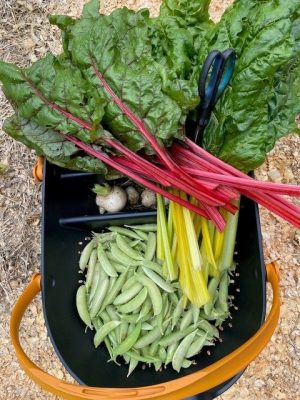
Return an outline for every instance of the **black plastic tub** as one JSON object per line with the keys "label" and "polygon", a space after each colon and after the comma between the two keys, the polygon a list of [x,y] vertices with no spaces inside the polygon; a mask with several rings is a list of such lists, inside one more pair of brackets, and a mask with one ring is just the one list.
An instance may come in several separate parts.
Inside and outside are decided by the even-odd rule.
{"label": "black plastic tub", "polygon": [[[257,205],[248,199],[242,198],[236,246],[239,277],[235,277],[235,282],[229,290],[235,297],[234,304],[238,309],[232,309],[232,319],[224,324],[224,329],[221,333],[222,343],[218,343],[214,348],[209,347],[210,355],[204,350],[196,359],[197,364],[179,374],[170,368],[158,373],[151,369],[138,369],[127,379],[127,366],[118,366],[113,363],[107,363],[108,354],[105,348],[94,349],[92,331],[85,334],[83,325],[78,316],[75,306],[75,296],[80,276],[78,272],[79,242],[84,242],[85,237],[90,235],[91,230],[100,230],[110,225],[137,224],[156,221],[156,211],[139,211],[105,215],[99,215],[91,189],[97,178],[94,174],[74,173],[52,165],[46,162],[44,170],[43,195],[42,252],[42,295],[45,321],[52,343],[62,363],[73,377],[81,384],[98,387],[130,388],[158,384],[185,376],[207,366],[229,354],[251,338],[264,321],[266,308],[266,275],[263,261],[261,233]],[[207,392],[189,398],[201,400],[212,399],[225,391],[240,377],[242,373]]]}

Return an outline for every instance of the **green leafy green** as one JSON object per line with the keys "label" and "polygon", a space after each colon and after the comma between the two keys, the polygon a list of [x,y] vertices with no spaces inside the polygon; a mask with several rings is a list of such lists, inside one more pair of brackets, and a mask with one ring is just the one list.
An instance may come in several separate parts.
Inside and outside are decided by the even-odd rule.
{"label": "green leafy green", "polygon": [[133,151],[143,151],[150,154],[154,151],[136,126],[112,99],[112,95],[128,108],[140,122],[164,146],[171,146],[173,139],[183,139],[185,134],[185,122],[191,112],[195,113],[200,101],[197,90],[197,82],[202,64],[209,51],[216,49],[221,51],[229,47],[234,48],[239,56],[231,84],[220,99],[204,134],[203,144],[206,149],[238,168],[247,172],[261,164],[277,139],[292,131],[297,131],[295,115],[300,112],[300,55],[300,0],[268,0],[237,0],[225,13],[219,23],[215,24],[210,20],[208,11],[210,0],[163,0],[159,17],[151,18],[147,9],[134,12],[125,8],[114,10],[109,16],[99,14],[99,0],[92,0],[84,6],[81,18],[77,20],[61,15],[49,17],[50,22],[62,30],[63,54],[56,56],[50,53],[27,69],[22,68],[0,61],[0,79],[3,85],[3,91],[14,107],[15,115],[5,122],[4,128],[7,133],[58,165],[68,168],[96,172],[109,177],[116,174],[99,161],[85,155],[72,144],[65,141],[64,135],[72,135],[87,143],[95,143],[106,152],[114,152],[104,140],[109,137],[115,137]]}

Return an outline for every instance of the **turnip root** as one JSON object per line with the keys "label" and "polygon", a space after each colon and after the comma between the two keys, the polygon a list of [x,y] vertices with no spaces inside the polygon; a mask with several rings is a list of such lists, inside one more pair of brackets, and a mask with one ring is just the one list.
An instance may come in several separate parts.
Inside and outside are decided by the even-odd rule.
{"label": "turnip root", "polygon": [[107,184],[101,185],[96,184],[93,189],[93,192],[96,193],[96,203],[99,208],[100,215],[106,212],[111,213],[115,213],[123,210],[126,205],[127,201],[127,195],[124,189],[118,186],[111,187]]}
{"label": "turnip root", "polygon": [[141,197],[142,201],[142,205],[148,208],[155,208],[156,206],[156,194],[154,191],[147,189],[146,189],[142,192]]}
{"label": "turnip root", "polygon": [[125,189],[127,194],[129,204],[132,205],[136,205],[138,203],[139,199],[139,194],[137,190],[132,186],[129,186]]}

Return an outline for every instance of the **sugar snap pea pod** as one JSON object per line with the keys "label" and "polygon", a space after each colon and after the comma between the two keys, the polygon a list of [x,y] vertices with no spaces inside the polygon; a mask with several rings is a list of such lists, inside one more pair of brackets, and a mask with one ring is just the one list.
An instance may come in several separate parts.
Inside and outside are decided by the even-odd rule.
{"label": "sugar snap pea pod", "polygon": [[114,307],[112,305],[108,305],[106,308],[106,310],[108,314],[112,321],[113,320],[120,320],[119,316],[116,311]]}
{"label": "sugar snap pea pod", "polygon": [[193,322],[195,325],[198,321],[200,316],[200,308],[193,305],[192,308],[193,312],[192,310],[193,318]]}
{"label": "sugar snap pea pod", "polygon": [[148,332],[137,341],[134,346],[135,349],[139,349],[143,348],[143,347],[151,344],[156,340],[160,338],[161,338],[162,335],[160,330],[158,327],[154,327],[154,329]]}
{"label": "sugar snap pea pod", "polygon": [[148,234],[141,230],[134,229],[134,231],[143,241],[147,241],[148,239]]}
{"label": "sugar snap pea pod", "polygon": [[208,290],[210,298],[210,301],[205,304],[204,307],[204,311],[207,316],[208,316],[211,314],[213,306],[213,301],[220,281],[219,278],[215,277],[213,277],[210,281],[208,285]]}
{"label": "sugar snap pea pod", "polygon": [[104,324],[108,322],[110,322],[111,319],[110,318],[107,312],[108,311],[101,311],[103,312],[99,313],[99,317],[100,317]]}
{"label": "sugar snap pea pod", "polygon": [[142,330],[146,330],[148,331],[153,329],[153,326],[146,322],[142,323]]}
{"label": "sugar snap pea pod", "polygon": [[153,357],[158,353],[159,349],[159,342],[160,338],[156,339],[149,347],[149,355]]}
{"label": "sugar snap pea pod", "polygon": [[142,348],[140,351],[142,355],[142,356],[146,357],[150,354],[149,353],[150,346],[145,346],[147,347]]}
{"label": "sugar snap pea pod", "polygon": [[139,309],[146,299],[148,292],[146,287],[145,287],[133,298],[127,303],[118,306],[118,310],[122,313],[131,313]]}
{"label": "sugar snap pea pod", "polygon": [[224,312],[224,313],[228,312],[228,288],[230,280],[227,271],[224,271],[221,277],[219,288],[219,295],[218,300],[217,302],[219,306]]}
{"label": "sugar snap pea pod", "polygon": [[121,290],[123,292],[127,290],[131,287],[137,282],[136,277],[134,274],[133,276],[132,276],[128,279],[126,281],[123,286]]}
{"label": "sugar snap pea pod", "polygon": [[127,255],[127,254],[120,250],[116,243],[111,243],[111,253],[115,259],[116,258],[118,261],[118,262],[126,266],[126,267],[131,266],[136,266],[140,263],[138,262]]}
{"label": "sugar snap pea pod", "polygon": [[88,264],[89,259],[91,255],[93,249],[95,245],[95,241],[93,240],[91,240],[84,248],[81,254],[79,261],[79,266],[80,270],[84,271]]}
{"label": "sugar snap pea pod", "polygon": [[178,303],[178,301],[179,301],[175,292],[173,294],[172,292],[169,296],[170,300],[174,307],[176,307]]}
{"label": "sugar snap pea pod", "polygon": [[114,261],[110,259],[111,262],[118,273],[122,273],[129,270],[128,269],[128,268],[118,262]]}
{"label": "sugar snap pea pod", "polygon": [[134,248],[135,247],[139,244],[141,243],[141,239],[138,239],[134,240],[128,242],[130,246],[130,247]]}
{"label": "sugar snap pea pod", "polygon": [[125,291],[119,294],[115,299],[113,303],[115,305],[121,305],[126,303],[136,296],[141,290],[143,287],[143,285],[141,283],[137,282],[135,284]]}
{"label": "sugar snap pea pod", "polygon": [[198,327],[207,332],[214,337],[219,338],[219,333],[218,329],[207,321],[206,320],[202,320],[197,323],[197,325]]}
{"label": "sugar snap pea pod", "polygon": [[141,355],[137,352],[133,350],[131,350],[127,352],[128,355],[133,358],[141,362],[146,363],[151,363],[158,362],[159,360],[158,358],[150,356],[143,356]]}
{"label": "sugar snap pea pod", "polygon": [[124,228],[124,227],[113,226],[108,228],[110,231],[115,232],[128,237],[135,239],[141,239],[139,235],[133,231],[129,229]]}
{"label": "sugar snap pea pod", "polygon": [[173,313],[172,320],[172,329],[174,329],[180,317],[181,316],[184,309],[183,305],[184,301],[184,299],[185,298],[181,297],[175,308],[175,309]]}
{"label": "sugar snap pea pod", "polygon": [[108,337],[112,345],[113,349],[117,347],[119,345],[118,340],[117,340],[115,331],[111,331],[108,335]]}
{"label": "sugar snap pea pod", "polygon": [[159,342],[160,346],[165,347],[170,345],[175,342],[180,340],[191,333],[195,330],[195,326],[191,326],[182,331],[178,331],[170,333],[170,334],[163,337]]}
{"label": "sugar snap pea pod", "polygon": [[88,264],[88,270],[87,272],[85,286],[86,284],[87,291],[89,291],[92,282],[95,269],[97,261],[97,251],[94,249],[93,248]]}
{"label": "sugar snap pea pod", "polygon": [[162,362],[165,362],[166,360],[167,353],[165,348],[164,347],[160,347],[159,351],[158,355],[159,353],[159,357]]}
{"label": "sugar snap pea pod", "polygon": [[120,343],[127,337],[128,329],[128,322],[124,321],[122,321],[120,327],[119,326],[119,331],[118,342]]}
{"label": "sugar snap pea pod", "polygon": [[97,264],[96,262],[95,269],[93,276],[93,279],[91,285],[90,291],[88,295],[89,304],[91,304],[92,301],[96,293],[99,281],[101,266],[98,262]]}
{"label": "sugar snap pea pod", "polygon": [[90,315],[92,319],[98,314],[101,308],[102,303],[106,295],[108,289],[109,283],[109,278],[105,277],[102,282],[99,282],[97,290],[97,292],[94,297],[91,306]]}
{"label": "sugar snap pea pod", "polygon": [[190,346],[186,354],[186,358],[190,358],[198,354],[204,346],[205,344],[206,339],[208,335],[206,333],[199,337],[196,337]]}
{"label": "sugar snap pea pod", "polygon": [[163,330],[163,314],[162,312],[155,317],[153,319],[151,322],[153,327],[156,326],[159,328],[163,336],[164,331]]}
{"label": "sugar snap pea pod", "polygon": [[154,366],[157,373],[161,368],[162,364],[162,361],[157,361],[159,362],[156,362],[155,361]]}
{"label": "sugar snap pea pod", "polygon": [[[141,252],[145,252],[147,247],[146,243],[145,243],[141,241],[136,247],[137,250]],[[141,238],[140,240],[142,240]]]}
{"label": "sugar snap pea pod", "polygon": [[181,368],[184,368],[185,369],[190,367],[193,363],[193,361],[185,359],[182,361],[182,362]]}
{"label": "sugar snap pea pod", "polygon": [[91,329],[93,328],[92,325],[91,318],[88,309],[87,295],[87,291],[85,285],[81,285],[78,289],[76,295],[76,304],[78,313],[82,321]]}
{"label": "sugar snap pea pod", "polygon": [[182,366],[184,360],[188,351],[188,350],[194,339],[196,334],[196,329],[195,331],[187,335],[181,342],[177,348],[174,354],[172,361],[172,365],[173,369],[179,372]]}
{"label": "sugar snap pea pod", "polygon": [[150,232],[148,236],[148,239],[145,252],[145,259],[150,261],[154,258],[156,250],[156,235],[152,232]]}
{"label": "sugar snap pea pod", "polygon": [[138,322],[150,312],[152,305],[151,301],[148,296],[148,298],[145,301],[142,307],[137,320],[136,322]]}
{"label": "sugar snap pea pod", "polygon": [[120,355],[122,355],[128,352],[136,343],[140,335],[141,329],[141,323],[138,323],[134,329],[133,330],[121,344],[113,351],[113,356],[116,357]]}
{"label": "sugar snap pea pod", "polygon": [[126,225],[124,226],[132,229],[141,231],[146,232],[156,232],[157,230],[157,224],[146,224],[142,225]]}
{"label": "sugar snap pea pod", "polygon": [[101,234],[92,232],[94,237],[98,244],[99,243],[104,243],[114,241],[117,235],[117,233],[116,232],[112,232],[100,233]]}
{"label": "sugar snap pea pod", "polygon": [[143,270],[146,275],[161,288],[166,292],[171,293],[175,291],[175,289],[162,278],[155,272],[150,269],[146,267],[143,267]]}
{"label": "sugar snap pea pod", "polygon": [[159,263],[152,261],[150,261],[145,259],[143,260],[142,260],[140,264],[144,267],[145,267],[154,271],[158,274],[163,278],[163,271],[162,267]]}
{"label": "sugar snap pea pod", "polygon": [[106,306],[114,302],[115,299],[121,290],[127,277],[128,272],[126,271],[125,271],[121,273],[117,279],[114,285],[108,293],[102,305],[100,312],[105,309]]}
{"label": "sugar snap pea pod", "polygon": [[180,330],[183,330],[187,328],[192,323],[193,319],[193,310],[194,309],[190,308],[184,314],[180,324]]}
{"label": "sugar snap pea pod", "polygon": [[128,243],[121,235],[117,235],[116,242],[117,245],[121,251],[134,260],[138,260],[137,261],[144,259],[143,258],[139,253],[139,252],[132,248]]}
{"label": "sugar snap pea pod", "polygon": [[115,276],[114,278],[110,278],[109,280],[109,284],[108,293],[111,291],[117,279]]}
{"label": "sugar snap pea pod", "polygon": [[137,280],[144,286],[147,288],[150,299],[151,300],[154,313],[154,317],[155,316],[161,313],[162,309],[162,297],[160,291],[157,286],[152,280],[145,276],[141,275],[142,276],[137,276]]}
{"label": "sugar snap pea pod", "polygon": [[130,358],[129,366],[128,371],[127,378],[129,377],[136,368],[138,365],[139,361],[133,358]]}
{"label": "sugar snap pea pod", "polygon": [[119,321],[110,321],[102,326],[96,333],[94,337],[94,344],[96,348],[100,345],[106,336],[113,330],[119,326],[121,322]]}
{"label": "sugar snap pea pod", "polygon": [[124,353],[123,357],[125,361],[126,364],[129,364],[130,363],[130,359],[129,355],[125,354]]}
{"label": "sugar snap pea pod", "polygon": [[103,325],[100,319],[98,318],[100,317],[93,319],[93,321],[92,322],[96,330],[99,330]]}
{"label": "sugar snap pea pod", "polygon": [[119,275],[118,274],[113,265],[110,261],[101,243],[98,243],[97,250],[98,259],[103,269],[109,277],[116,277]]}
{"label": "sugar snap pea pod", "polygon": [[175,352],[178,346],[179,341],[177,341],[168,346],[167,351],[166,359],[165,361],[165,365],[168,365],[172,360]]}
{"label": "sugar snap pea pod", "polygon": [[112,357],[112,347],[110,343],[110,341],[108,337],[105,337],[104,340],[105,345],[109,353],[109,356]]}

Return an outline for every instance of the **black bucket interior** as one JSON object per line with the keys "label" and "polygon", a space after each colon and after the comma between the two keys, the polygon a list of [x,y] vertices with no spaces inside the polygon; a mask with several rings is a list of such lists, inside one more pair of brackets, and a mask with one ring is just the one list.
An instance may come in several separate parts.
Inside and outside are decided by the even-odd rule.
{"label": "black bucket interior", "polygon": [[[82,247],[78,242],[84,242],[86,237],[90,235],[91,230],[100,230],[109,225],[137,224],[156,221],[156,212],[152,210],[131,211],[110,215],[99,215],[91,189],[98,178],[92,174],[74,173],[46,163],[44,171],[43,196],[42,255],[42,293],[45,319],[50,337],[57,354],[69,372],[79,383],[99,387],[135,387],[157,384],[183,377],[209,365],[227,355],[247,341],[260,328],[265,316],[265,297],[266,279],[263,261],[260,228],[257,206],[250,200],[242,198],[236,249],[237,272],[239,273],[230,289],[231,294],[235,296],[234,304],[238,309],[232,309],[232,320],[227,320],[220,335],[222,342],[206,349],[196,358],[197,364],[178,373],[169,368],[160,372],[139,368],[127,379],[128,365],[118,366],[111,362],[107,363],[109,357],[105,347],[100,346],[96,351],[93,345],[93,333],[89,331],[85,333],[83,324],[76,313],[75,297],[81,276],[78,272],[78,252]],[[225,383],[194,399],[210,399],[222,393],[238,378],[238,376]]]}

